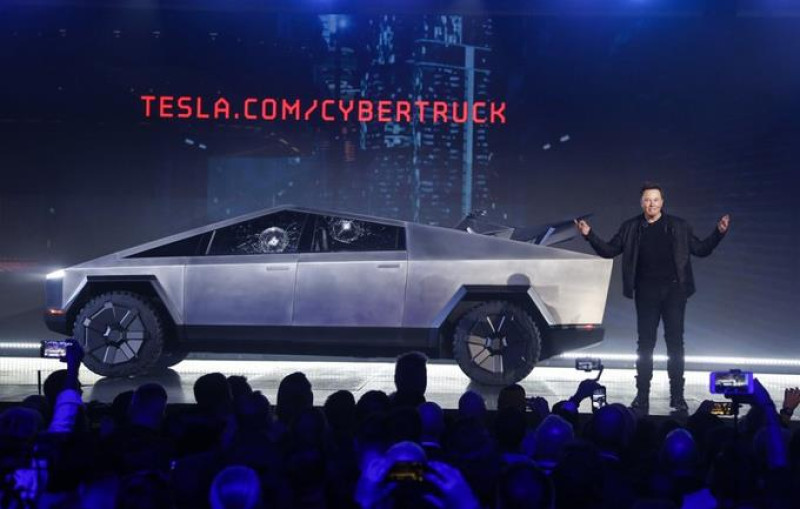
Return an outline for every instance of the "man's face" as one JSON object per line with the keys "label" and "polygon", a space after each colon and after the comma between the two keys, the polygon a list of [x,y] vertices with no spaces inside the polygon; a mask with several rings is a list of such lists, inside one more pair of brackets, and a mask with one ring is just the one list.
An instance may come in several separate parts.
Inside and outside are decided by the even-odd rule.
{"label": "man's face", "polygon": [[661,193],[658,189],[648,189],[643,192],[641,199],[641,206],[645,216],[648,219],[656,219],[660,216],[663,205],[663,200]]}

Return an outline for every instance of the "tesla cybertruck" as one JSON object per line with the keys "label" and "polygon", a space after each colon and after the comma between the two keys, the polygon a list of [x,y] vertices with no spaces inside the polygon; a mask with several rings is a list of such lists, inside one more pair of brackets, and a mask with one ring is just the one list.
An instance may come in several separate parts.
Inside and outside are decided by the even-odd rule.
{"label": "tesla cybertruck", "polygon": [[55,272],[47,275],[45,321],[51,330],[74,337],[85,349],[84,363],[91,371],[104,376],[130,376],[177,364],[191,351],[258,352],[323,355],[386,356],[417,349],[434,358],[454,358],[465,374],[478,383],[504,385],[524,379],[539,360],[603,341],[602,323],[612,266],[612,260],[543,245],[575,236],[571,220],[535,230],[492,225],[473,213],[453,229],[367,216],[285,206],[252,213],[180,233]]}

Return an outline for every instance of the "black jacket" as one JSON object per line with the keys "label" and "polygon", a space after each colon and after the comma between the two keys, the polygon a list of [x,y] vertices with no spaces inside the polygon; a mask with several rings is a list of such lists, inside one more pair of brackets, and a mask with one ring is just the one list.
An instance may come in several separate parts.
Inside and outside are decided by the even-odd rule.
{"label": "black jacket", "polygon": [[[690,259],[690,255],[705,257],[711,254],[724,236],[715,226],[711,235],[701,241],[694,235],[690,226],[685,220],[674,216],[663,214],[664,224],[671,238],[673,250],[673,256],[678,281],[688,297],[695,292],[695,288]],[[633,298],[636,275],[639,245],[642,230],[646,223],[645,215],[639,215],[624,222],[611,240],[606,242],[596,235],[593,228],[585,237],[598,255],[607,258],[611,258],[623,254],[622,272],[623,276],[623,292],[626,297]]]}

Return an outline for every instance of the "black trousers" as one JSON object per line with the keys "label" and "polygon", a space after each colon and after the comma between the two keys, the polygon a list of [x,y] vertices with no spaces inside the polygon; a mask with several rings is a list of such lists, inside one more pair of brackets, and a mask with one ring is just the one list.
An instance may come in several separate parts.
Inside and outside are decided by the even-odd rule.
{"label": "black trousers", "polygon": [[663,319],[668,361],[668,371],[671,387],[683,386],[684,363],[684,321],[687,298],[685,292],[677,282],[644,282],[637,282],[635,293],[638,338],[637,351],[638,357],[637,366],[637,388],[649,388],[653,370],[653,353],[657,338],[658,325]]}

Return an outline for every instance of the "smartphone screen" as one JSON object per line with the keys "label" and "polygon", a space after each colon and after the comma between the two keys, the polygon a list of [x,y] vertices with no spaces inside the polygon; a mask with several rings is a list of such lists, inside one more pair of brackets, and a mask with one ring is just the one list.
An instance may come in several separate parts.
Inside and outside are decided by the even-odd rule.
{"label": "smartphone screen", "polygon": [[45,340],[41,342],[40,349],[40,356],[44,358],[62,358],[66,355],[66,351],[69,345],[68,341],[58,340]]}
{"label": "smartphone screen", "polygon": [[710,373],[710,392],[716,394],[733,395],[752,394],[753,390],[753,373],[744,371],[732,370],[734,371],[714,372]]}
{"label": "smartphone screen", "polygon": [[579,358],[575,359],[575,369],[578,370],[588,372],[595,371],[600,369],[602,364],[600,358],[590,358]]}
{"label": "smartphone screen", "polygon": [[724,416],[729,416],[733,415],[733,409],[732,402],[713,402],[710,413],[713,415]]}
{"label": "smartphone screen", "polygon": [[601,389],[596,389],[592,395],[592,405],[593,411],[603,407],[607,404],[606,396],[606,392],[605,387]]}

